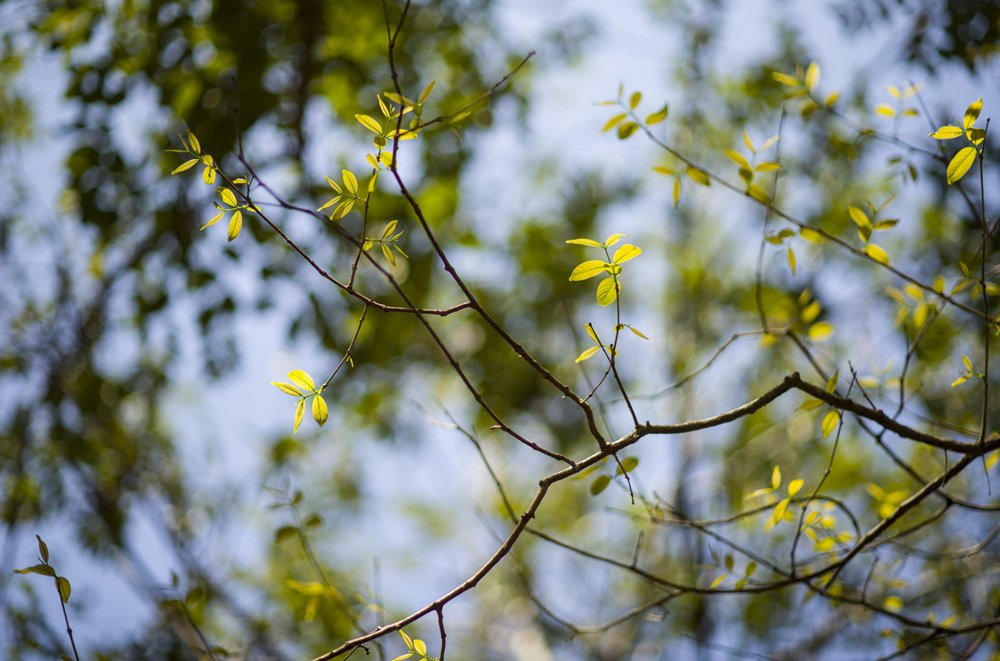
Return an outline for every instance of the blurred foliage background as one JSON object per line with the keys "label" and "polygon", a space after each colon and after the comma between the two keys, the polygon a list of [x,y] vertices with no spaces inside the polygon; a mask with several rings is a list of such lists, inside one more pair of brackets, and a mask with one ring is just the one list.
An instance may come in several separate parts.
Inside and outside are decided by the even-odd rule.
{"label": "blurred foliage background", "polygon": [[[291,406],[266,383],[294,367],[328,373],[349,342],[360,307],[324,283],[258,222],[233,244],[200,227],[210,214],[210,190],[168,175],[177,133],[187,127],[234,173],[237,134],[266,182],[312,209],[328,197],[323,175],[362,167],[366,136],[353,120],[390,87],[383,10],[369,0],[49,2],[6,0],[0,4],[0,272],[0,480],[4,568],[26,564],[37,531],[72,569],[77,637],[89,658],[197,658],[197,632],[239,657],[302,658],[421,605],[463,579],[486,557],[506,526],[502,506],[468,438],[438,423],[452,418],[478,440],[519,505],[550,466],[498,437],[413,318],[373,312],[353,351],[354,368],[334,383],[329,426],[291,435]],[[626,143],[598,132],[610,112],[589,104],[615,96],[615,86],[572,90],[586,105],[563,104],[549,77],[602,64],[591,59],[627,15],[673,43],[646,95],[650,113],[668,100],[667,140],[714,172],[733,171],[720,150],[742,147],[742,129],[758,143],[777,132],[783,106],[781,205],[837,236],[854,233],[844,205],[895,198],[885,214],[902,218],[885,243],[899,267],[927,282],[977,260],[979,223],[944,183],[943,165],[819,112],[803,118],[771,75],[817,60],[811,34],[833,33],[840,48],[872,53],[872,67],[840,76],[840,112],[934,150],[926,135],[981,94],[996,107],[998,2],[830,2],[805,23],[782,2],[755,3],[773,42],[735,61],[724,25],[738,2],[655,0],[618,12],[584,3],[539,12],[502,0],[425,0],[414,4],[397,52],[401,86],[414,94],[434,78],[434,108],[449,113],[490,87],[531,49],[538,51],[530,66],[456,130],[429,130],[401,150],[403,172],[450,253],[493,313],[563,380],[582,385],[587,376],[572,360],[584,347],[583,323],[610,323],[589,288],[566,280],[582,253],[564,240],[622,231],[645,250],[622,294],[626,315],[653,340],[624,340],[622,364],[644,420],[668,421],[716,413],[762,392],[791,370],[822,380],[793,343],[742,336],[700,377],[669,389],[735,334],[760,328],[754,294],[762,213],[734,196],[685,181],[680,205],[671,203],[671,182],[649,168],[677,165],[636,136]],[[707,658],[723,649],[803,656],[893,649],[880,619],[789,591],[717,600],[691,595],[599,634],[571,636],[551,614],[598,622],[659,594],[655,587],[528,537],[507,564],[450,612],[449,648],[459,659],[606,659]],[[803,311],[814,299],[838,332],[812,354],[826,375],[852,361],[880,404],[894,406],[903,357],[931,303],[904,291],[897,302],[885,290],[901,283],[845,254],[797,242],[797,273],[789,274],[783,246],[767,245],[762,290],[772,323],[802,324]],[[773,466],[815,485],[830,455],[815,412],[789,399],[719,431],[644,442],[634,480],[649,503],[663,499],[695,519],[742,510],[746,493],[767,485]],[[577,482],[558,488],[538,520],[550,532],[627,559],[638,544],[650,568],[695,583],[714,562],[711,540],[693,530],[660,526],[616,488],[594,498]],[[575,456],[590,450],[582,418],[469,314],[434,321],[497,412],[540,442]],[[988,547],[970,561],[927,563],[955,540],[978,540],[997,520],[988,508],[943,518],[913,541],[925,555],[887,546],[877,577],[916,610],[961,615],[995,609],[997,553]],[[917,347],[908,371],[906,413],[911,421],[948,420],[956,434],[979,426],[974,387],[950,389],[964,353],[981,362],[975,321],[946,310]],[[53,658],[66,648],[46,588],[8,572],[0,577],[4,657]],[[826,489],[874,520],[879,504],[870,485],[890,494],[917,486],[864,432],[848,425]],[[373,217],[398,218],[408,237],[400,279],[419,305],[441,308],[461,301],[397,193],[384,181],[373,204]],[[925,95],[919,117],[890,121],[872,114],[889,84],[903,86],[926,79],[930,90],[973,90],[970,97]],[[314,220],[274,211],[311,255],[337,272],[352,253]],[[612,390],[603,390],[603,426],[623,434],[629,420]],[[933,475],[943,457],[888,440],[922,474]],[[784,535],[753,522],[736,534],[772,553]],[[972,500],[994,503],[979,475],[954,488]],[[372,271],[362,273],[361,290],[398,305]],[[585,127],[580,140],[553,140],[555,121]],[[308,529],[314,563],[286,526]],[[261,376],[250,396],[230,393],[250,375]],[[317,564],[337,590],[315,592]],[[32,167],[46,149],[60,157],[52,168]],[[128,606],[113,618],[108,594]],[[632,85],[627,70],[609,74]]]}

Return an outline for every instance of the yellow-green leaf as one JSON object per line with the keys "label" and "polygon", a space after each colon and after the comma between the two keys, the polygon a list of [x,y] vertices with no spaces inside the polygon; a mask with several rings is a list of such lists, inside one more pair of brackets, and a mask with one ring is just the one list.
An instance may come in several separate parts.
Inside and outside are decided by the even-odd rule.
{"label": "yellow-green leaf", "polygon": [[634,110],[638,106],[641,101],[642,96],[641,92],[637,91],[632,94],[630,98],[629,103],[630,108]]}
{"label": "yellow-green leaf", "polygon": [[620,113],[611,117],[607,121],[603,126],[601,130],[602,132],[606,132],[612,129],[627,117],[627,113]]}
{"label": "yellow-green leaf", "polygon": [[195,166],[199,161],[199,159],[191,159],[186,161],[172,170],[170,174],[174,175],[188,170]]}
{"label": "yellow-green leaf", "polygon": [[585,329],[589,337],[596,343],[600,344],[600,341],[592,324],[588,323],[585,327]]}
{"label": "yellow-green leaf", "polygon": [[640,255],[642,251],[640,248],[632,244],[624,244],[615,251],[612,260],[614,264],[621,264],[634,258]]}
{"label": "yellow-green leaf", "polygon": [[728,573],[724,573],[713,580],[708,588],[713,589],[717,587],[723,583],[728,577]]}
{"label": "yellow-green leaf", "polygon": [[668,117],[669,111],[669,107],[666,103],[662,109],[656,112],[649,114],[646,119],[646,125],[653,125],[662,122]]}
{"label": "yellow-green leaf", "polygon": [[624,140],[631,136],[638,128],[638,126],[635,122],[629,121],[618,126],[617,135],[619,139]]}
{"label": "yellow-green leaf", "polygon": [[972,165],[976,158],[977,152],[974,147],[969,146],[962,149],[953,157],[947,168],[946,174],[947,182],[950,185],[958,181],[965,175]]}
{"label": "yellow-green leaf", "polygon": [[370,116],[362,114],[356,114],[354,118],[366,128],[378,135],[383,135],[383,130],[379,122]]}
{"label": "yellow-green leaf", "polygon": [[964,135],[963,129],[953,125],[946,125],[941,127],[929,136],[938,140],[944,140],[953,139]]}
{"label": "yellow-green leaf", "polygon": [[675,208],[678,206],[681,196],[682,185],[680,178],[676,178],[674,182],[672,194],[673,200],[673,205]]}
{"label": "yellow-green leaf", "polygon": [[224,188],[219,191],[220,197],[225,203],[231,207],[237,206],[237,200],[233,192],[228,189]]}
{"label": "yellow-green leaf", "polygon": [[771,482],[771,486],[773,490],[777,490],[780,486],[782,481],[782,477],[780,467],[776,465],[772,471]]}
{"label": "yellow-green leaf", "polygon": [[343,170],[342,175],[345,188],[351,195],[357,195],[358,187],[358,182],[356,177],[350,170]]}
{"label": "yellow-green leaf", "polygon": [[789,497],[794,497],[801,489],[804,484],[804,479],[795,479],[790,481],[788,485],[788,493]]}
{"label": "yellow-green leaf", "polygon": [[186,131],[188,142],[192,151],[197,154],[201,154],[201,148],[199,140],[196,137],[190,130]]}
{"label": "yellow-green leaf", "polygon": [[576,266],[568,279],[571,281],[582,281],[596,276],[607,271],[608,263],[598,260],[588,260]]}
{"label": "yellow-green leaf", "polygon": [[625,238],[626,234],[616,233],[608,236],[604,242],[603,247],[608,248],[612,247],[616,244],[623,238]]}
{"label": "yellow-green leaf", "polygon": [[57,576],[55,579],[58,591],[61,599],[64,604],[69,602],[71,592],[71,586],[69,580],[62,576]]}
{"label": "yellow-green leaf", "polygon": [[827,437],[835,430],[840,419],[840,415],[838,411],[832,410],[827,412],[822,421],[821,426],[821,430],[823,438]]}
{"label": "yellow-green leaf", "polygon": [[596,496],[605,490],[609,484],[611,479],[607,474],[601,474],[595,478],[595,479],[591,484],[589,490],[592,495]]}
{"label": "yellow-green leaf", "polygon": [[751,169],[749,161],[740,153],[734,150],[728,149],[723,151],[727,157],[742,168]]}
{"label": "yellow-green leaf", "polygon": [[802,227],[799,233],[802,238],[810,243],[817,244],[823,243],[824,239],[822,235],[818,231],[808,227]]}
{"label": "yellow-green leaf", "polygon": [[871,228],[871,222],[866,213],[858,207],[852,205],[848,207],[849,215],[853,222],[860,228]]}
{"label": "yellow-green leaf", "polygon": [[786,254],[787,261],[793,276],[796,272],[796,257],[793,248],[789,247]]}
{"label": "yellow-green leaf", "polygon": [[688,167],[685,171],[685,174],[693,181],[698,184],[704,186],[710,186],[710,180],[706,173],[697,169]]}
{"label": "yellow-green leaf", "polygon": [[578,245],[601,248],[603,247],[603,244],[594,240],[586,238],[578,238],[565,241],[567,244]]}
{"label": "yellow-green leaf", "polygon": [[776,171],[780,169],[780,164],[776,162],[762,162],[755,166],[755,170],[759,172],[771,172]]}
{"label": "yellow-green leaf", "polygon": [[981,97],[979,99],[970,104],[964,114],[963,121],[963,125],[965,129],[969,129],[975,122],[978,118],[984,103]]}
{"label": "yellow-green leaf", "polygon": [[304,417],[305,407],[305,399],[300,399],[297,405],[295,413],[293,429],[293,433],[297,433],[297,431]]}
{"label": "yellow-green leaf", "polygon": [[420,639],[414,639],[413,643],[415,651],[419,654],[426,656],[427,649],[426,645],[424,641]]}
{"label": "yellow-green leaf", "polygon": [[805,86],[810,90],[814,90],[818,84],[820,79],[820,70],[819,66],[816,62],[812,62],[807,68],[804,80]]}
{"label": "yellow-green leaf", "polygon": [[870,243],[865,246],[864,251],[869,257],[878,262],[885,265],[889,265],[890,261],[889,257],[885,250],[876,244]]}
{"label": "yellow-green leaf", "polygon": [[617,299],[620,286],[613,277],[608,277],[599,283],[596,296],[598,304],[602,306],[608,306]]}
{"label": "yellow-green leaf", "polygon": [[311,392],[315,391],[315,383],[311,375],[305,371],[300,369],[296,369],[288,373],[288,377],[290,381],[301,389]]}
{"label": "yellow-green leaf", "polygon": [[434,90],[436,84],[436,80],[433,80],[425,86],[419,96],[417,102],[419,104],[423,104],[430,96]]}
{"label": "yellow-green leaf", "polygon": [[210,163],[205,166],[203,173],[203,180],[206,185],[210,185],[214,184],[216,177],[216,172],[214,166]]}
{"label": "yellow-green leaf", "polygon": [[221,211],[199,229],[203,230],[213,225],[221,219],[225,215],[226,211]]}
{"label": "yellow-green leaf", "polygon": [[328,407],[324,399],[321,395],[318,394],[314,396],[312,403],[312,415],[319,426],[323,426],[328,418]]}
{"label": "yellow-green leaf", "polygon": [[242,228],[243,220],[241,211],[237,210],[233,214],[230,220],[228,228],[228,241],[232,241],[236,239],[240,233]]}
{"label": "yellow-green leaf", "polygon": [[647,336],[639,330],[630,325],[625,325],[632,333],[640,338],[646,340],[650,340]]}
{"label": "yellow-green leaf", "polygon": [[271,386],[272,385],[276,387],[283,392],[289,395],[296,396],[302,396],[303,394],[298,388],[291,384],[284,382],[271,382]]}
{"label": "yellow-green leaf", "polygon": [[779,72],[772,72],[772,78],[778,82],[789,87],[798,87],[800,84],[799,80],[793,76]]}
{"label": "yellow-green leaf", "polygon": [[593,356],[601,347],[599,346],[592,346],[584,351],[576,358],[574,362],[579,363]]}
{"label": "yellow-green leaf", "polygon": [[896,111],[891,107],[885,104],[879,104],[875,109],[876,113],[884,116],[891,117],[895,117]]}
{"label": "yellow-green leaf", "polygon": [[832,335],[834,331],[834,327],[830,322],[824,321],[820,321],[809,327],[807,334],[810,340],[814,342],[823,341]]}
{"label": "yellow-green leaf", "polygon": [[888,610],[895,612],[901,610],[904,604],[903,600],[897,596],[890,596],[885,598],[883,602],[883,606]]}
{"label": "yellow-green leaf", "polygon": [[962,357],[962,362],[967,370],[972,371],[973,369],[973,365],[971,360],[968,356],[963,354]]}

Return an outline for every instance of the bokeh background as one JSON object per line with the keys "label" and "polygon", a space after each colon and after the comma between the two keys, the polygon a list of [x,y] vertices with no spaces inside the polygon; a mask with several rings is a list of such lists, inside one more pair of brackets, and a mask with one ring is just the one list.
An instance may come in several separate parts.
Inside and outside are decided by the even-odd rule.
{"label": "bokeh background", "polygon": [[[198,658],[191,622],[213,643],[243,658],[301,658],[331,648],[353,631],[333,597],[311,595],[302,584],[317,580],[297,541],[280,531],[297,520],[285,503],[296,490],[317,559],[366,629],[415,609],[461,582],[493,551],[508,525],[491,479],[461,427],[475,437],[519,505],[551,464],[499,437],[411,317],[373,312],[353,351],[354,367],[333,381],[330,422],[291,433],[293,402],[268,384],[294,368],[328,375],[350,340],[360,307],[324,282],[257,221],[230,245],[220,227],[198,232],[211,214],[212,190],[192,174],[170,177],[178,133],[189,127],[234,175],[237,132],[265,182],[313,209],[328,198],[324,175],[364,170],[369,141],[353,114],[376,112],[375,94],[390,89],[383,7],[372,1],[131,0],[74,2],[0,1],[0,322],[0,656],[51,659],[66,651],[60,607],[46,582],[8,571],[34,562],[36,532],[48,542],[57,569],[74,583],[69,615],[85,658]],[[432,111],[451,112],[493,85],[531,50],[530,64],[456,129],[431,130],[401,148],[402,171],[459,268],[493,312],[557,374],[581,386],[599,370],[575,365],[585,323],[614,324],[587,285],[566,280],[583,253],[565,239],[624,232],[645,251],[625,279],[624,314],[651,340],[624,339],[621,366],[644,420],[668,421],[715,413],[761,392],[790,370],[810,368],[793,346],[741,337],[698,378],[671,389],[734,334],[759,328],[753,294],[762,212],[735,195],[685,182],[681,204],[673,205],[671,180],[651,168],[673,163],[649,141],[600,132],[618,88],[643,91],[646,112],[671,104],[663,135],[710,170],[735,176],[721,149],[742,148],[743,129],[759,144],[777,131],[785,90],[769,74],[819,62],[824,92],[840,91],[839,109],[856,123],[934,149],[926,134],[982,95],[985,118],[1000,102],[1000,2],[951,0],[530,2],[526,0],[427,0],[414,3],[398,52],[402,87],[413,94],[436,79]],[[509,563],[448,610],[450,659],[667,659],[791,653],[846,655],[893,648],[880,623],[789,592],[735,599],[688,598],[596,635],[568,636],[552,613],[588,624],[607,620],[656,591],[536,539],[525,539]],[[976,222],[946,189],[940,164],[858,133],[825,115],[802,119],[792,103],[781,133],[781,203],[803,219],[849,235],[845,201],[896,197],[886,213],[902,221],[885,242],[899,266],[928,282],[977,250]],[[827,461],[814,412],[784,402],[725,431],[645,442],[637,450],[636,490],[668,499],[698,518],[739,510],[745,493],[766,485],[773,465],[815,484]],[[775,318],[796,321],[809,289],[838,333],[814,349],[825,366],[854,365],[889,401],[913,327],[885,289],[900,283],[841,254],[798,242],[796,273],[789,273],[785,246],[768,246],[763,263],[764,295]],[[469,314],[434,322],[497,410],[541,443],[577,455],[589,449],[581,419]],[[629,557],[640,529],[650,563],[697,581],[712,564],[711,545],[694,533],[643,524],[618,483],[596,499],[578,482],[554,493],[539,524],[597,550]],[[950,387],[975,327],[965,318],[943,313],[916,355],[906,414],[976,428],[977,399]],[[378,189],[373,216],[399,219],[409,259],[395,272],[422,305],[444,308],[461,300],[387,178]],[[944,616],[988,607],[997,565],[989,551],[967,567],[940,567],[932,588],[913,588],[907,598]],[[864,436],[849,433],[828,487],[865,511],[878,508],[865,486],[913,487]],[[314,218],[274,211],[282,226],[321,263],[343,274],[352,253]],[[876,104],[895,104],[885,87],[921,84],[919,118],[891,119],[874,113]],[[933,547],[996,525],[990,512],[945,521],[926,542]],[[623,434],[630,419],[611,389],[598,395],[607,429]],[[918,584],[924,568],[886,554],[886,579]],[[366,291],[394,300],[373,271],[362,270]],[[775,542],[756,525],[741,533],[766,549]],[[410,631],[434,643],[436,624],[430,621]]]}

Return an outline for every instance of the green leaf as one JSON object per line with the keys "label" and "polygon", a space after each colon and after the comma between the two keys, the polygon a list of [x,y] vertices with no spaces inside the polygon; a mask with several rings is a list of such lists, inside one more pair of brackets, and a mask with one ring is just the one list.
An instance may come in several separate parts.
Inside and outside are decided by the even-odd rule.
{"label": "green leaf", "polygon": [[714,579],[709,586],[709,589],[713,589],[717,587],[723,583],[728,577],[728,573],[724,573]]}
{"label": "green leaf", "polygon": [[605,490],[611,481],[611,477],[605,474],[601,474],[592,482],[589,488],[590,494],[596,496]]}
{"label": "green leaf", "polygon": [[618,466],[616,470],[616,474],[621,475],[621,474],[630,472],[636,468],[639,464],[639,459],[635,457],[627,457],[621,460],[621,465]]}
{"label": "green leaf", "polygon": [[225,188],[219,189],[219,195],[223,202],[232,207],[237,207],[237,200],[234,194],[231,190]]}
{"label": "green leaf", "polygon": [[593,356],[601,347],[599,346],[592,346],[584,351],[575,359],[575,363],[579,363]]}
{"label": "green leaf", "polygon": [[617,131],[617,135],[619,139],[624,140],[634,134],[638,128],[638,126],[635,122],[629,121],[619,125]]}
{"label": "green leaf", "polygon": [[792,248],[788,246],[786,254],[787,261],[793,276],[796,272],[796,259],[795,254]]}
{"label": "green leaf", "polygon": [[596,276],[608,271],[608,263],[598,260],[588,260],[578,265],[574,269],[569,278],[570,281],[582,281]]}
{"label": "green leaf", "polygon": [[295,526],[287,525],[279,528],[275,531],[274,542],[279,543],[285,540],[298,536],[298,530]]}
{"label": "green leaf", "polygon": [[967,129],[971,128],[979,116],[983,106],[983,101],[981,97],[969,105],[964,114],[963,121],[963,127]]}
{"label": "green leaf", "polygon": [[964,135],[963,129],[953,125],[946,125],[941,127],[929,136],[938,140],[944,140],[953,139]]}
{"label": "green leaf", "polygon": [[840,415],[838,411],[832,410],[827,412],[822,421],[821,426],[821,431],[824,438],[828,437],[836,428],[840,419]]}
{"label": "green leaf", "polygon": [[71,585],[69,580],[62,576],[57,576],[55,579],[58,591],[61,599],[64,604],[69,602],[71,594]]}
{"label": "green leaf", "polygon": [[614,264],[620,264],[630,260],[640,255],[642,251],[640,248],[632,244],[624,244],[615,251],[612,260]]}
{"label": "green leaf", "polygon": [[426,645],[422,639],[416,639],[413,641],[414,649],[417,653],[421,655],[426,656],[427,649]]}
{"label": "green leaf", "polygon": [[232,241],[237,238],[242,228],[242,213],[240,210],[236,210],[233,214],[228,226],[228,241]]}
{"label": "green leaf", "polygon": [[287,375],[290,381],[300,388],[311,393],[315,391],[315,383],[312,377],[305,370],[297,369],[288,373]]}
{"label": "green leaf", "polygon": [[312,414],[318,425],[322,427],[328,419],[328,408],[324,398],[318,394],[314,396],[312,403]]}
{"label": "green leaf", "polygon": [[172,170],[170,174],[173,175],[181,173],[190,169],[196,165],[199,161],[199,159],[191,159],[186,161]]}
{"label": "green leaf", "polygon": [[948,165],[946,173],[947,183],[950,185],[960,180],[969,170],[976,158],[977,152],[974,147],[969,146],[959,150]]}
{"label": "green leaf", "polygon": [[297,433],[297,431],[304,417],[305,409],[305,399],[300,399],[296,407],[294,419],[293,433]]}
{"label": "green leaf", "polygon": [[756,571],[758,566],[756,562],[751,561],[747,565],[744,571],[745,576],[749,578],[753,576]]}
{"label": "green leaf", "polygon": [[616,244],[623,238],[625,238],[626,234],[616,233],[608,236],[604,242],[603,247],[608,248],[612,247]]}
{"label": "green leaf", "polygon": [[386,225],[383,231],[381,238],[384,239],[388,238],[389,236],[393,234],[397,226],[397,220],[390,220]]}
{"label": "green leaf", "polygon": [[620,113],[610,117],[607,121],[603,126],[601,130],[603,132],[607,132],[613,128],[621,122],[627,117],[627,113]]}
{"label": "green leaf", "polygon": [[591,239],[585,238],[578,238],[565,241],[567,244],[580,245],[584,246],[602,248],[603,244]]}
{"label": "green leaf", "polygon": [[885,265],[889,265],[890,261],[889,257],[885,250],[876,244],[870,243],[865,246],[864,251],[869,257],[878,262]]}
{"label": "green leaf", "polygon": [[610,305],[617,299],[620,288],[614,277],[608,277],[600,282],[597,289],[597,303],[603,307]]}
{"label": "green leaf", "polygon": [[360,114],[356,114],[355,119],[364,126],[364,127],[378,135],[383,136],[383,130],[381,124],[376,120],[368,115]]}
{"label": "green leaf", "polygon": [[46,564],[38,564],[26,568],[13,570],[14,573],[19,574],[37,574],[45,576],[55,577],[56,575],[54,569],[50,566]]}
{"label": "green leaf", "polygon": [[641,92],[637,91],[632,94],[630,98],[629,103],[630,108],[634,110],[639,104],[641,102],[642,96]]}
{"label": "green leaf", "polygon": [[49,557],[49,552],[47,546],[40,536],[36,534],[36,539],[38,543],[39,552],[41,558],[44,563],[48,563]]}
{"label": "green leaf", "polygon": [[331,220],[339,220],[348,214],[352,209],[355,203],[355,199],[349,198],[340,202],[331,215]]}
{"label": "green leaf", "polygon": [[301,397],[303,394],[300,390],[293,385],[288,383],[282,382],[271,382],[271,386],[272,385],[276,387],[283,392],[289,395]]}

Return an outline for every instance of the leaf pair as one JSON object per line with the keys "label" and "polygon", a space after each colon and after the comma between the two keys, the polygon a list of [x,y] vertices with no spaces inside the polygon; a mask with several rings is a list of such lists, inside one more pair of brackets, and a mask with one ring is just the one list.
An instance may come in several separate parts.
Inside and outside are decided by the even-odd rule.
{"label": "leaf pair", "polygon": [[633,259],[641,254],[641,249],[632,244],[622,244],[612,256],[609,249],[617,244],[625,235],[621,234],[611,234],[603,244],[592,239],[582,238],[567,240],[568,244],[580,245],[599,248],[604,250],[608,261],[596,260],[588,260],[576,265],[569,278],[570,281],[583,281],[607,272],[607,277],[599,283],[597,290],[597,301],[599,305],[605,306],[609,305],[616,300],[621,289],[621,285],[618,277],[622,270],[621,264]]}
{"label": "leaf pair", "polygon": [[46,544],[39,535],[35,535],[38,543],[40,563],[25,568],[13,570],[13,573],[24,575],[31,574],[36,574],[53,578],[61,600],[63,604],[68,603],[71,595],[71,585],[69,580],[63,576],[58,575],[53,566],[49,564],[49,552]]}
{"label": "leaf pair", "polygon": [[289,382],[271,382],[271,384],[286,394],[299,398],[295,411],[293,433],[296,433],[304,417],[307,398],[312,397],[311,410],[314,419],[319,426],[323,426],[328,418],[328,407],[321,393],[325,387],[317,389],[313,379],[305,370],[296,369],[288,373]]}
{"label": "leaf pair", "polygon": [[[358,179],[350,170],[344,169],[342,173],[342,184],[336,182],[329,177],[325,177],[328,184],[337,194],[316,210],[323,211],[331,206],[335,207],[329,218],[334,221],[339,220],[346,216],[358,202],[364,203],[364,199],[359,194]],[[373,188],[374,176],[369,187]]]}
{"label": "leaf pair", "polygon": [[968,106],[964,114],[961,127],[954,125],[944,125],[929,136],[938,140],[949,140],[965,136],[970,145],[959,150],[948,164],[946,172],[947,183],[950,185],[962,179],[980,154],[981,144],[985,138],[985,130],[974,126],[979,116],[983,106],[983,99],[979,98]]}
{"label": "leaf pair", "polygon": [[396,260],[393,250],[394,249],[403,257],[408,259],[408,255],[399,247],[397,242],[404,235],[402,230],[396,232],[397,224],[397,220],[391,220],[385,226],[379,238],[365,238],[362,245],[362,250],[366,251],[379,244],[384,256],[391,265],[395,266]]}

